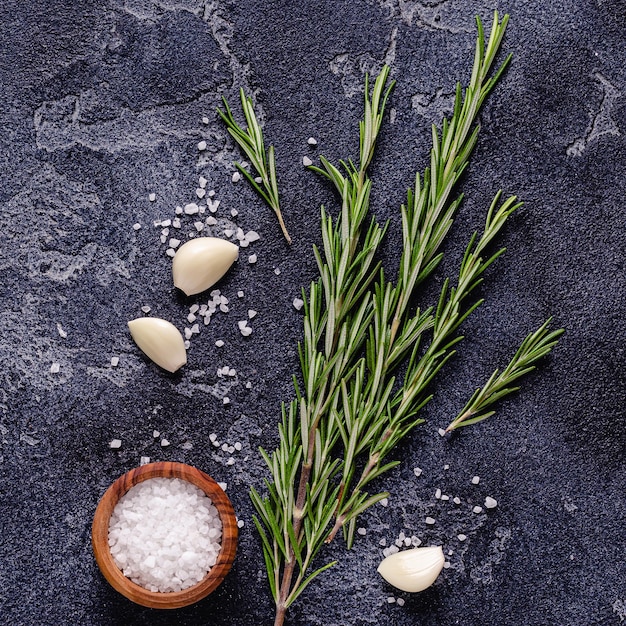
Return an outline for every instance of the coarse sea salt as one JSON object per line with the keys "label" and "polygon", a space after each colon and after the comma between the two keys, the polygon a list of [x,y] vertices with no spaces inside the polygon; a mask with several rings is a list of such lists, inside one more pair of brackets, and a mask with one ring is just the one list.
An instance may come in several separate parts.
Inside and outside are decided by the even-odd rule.
{"label": "coarse sea salt", "polygon": [[114,561],[123,574],[137,584],[153,592],[171,592],[185,589],[200,582],[215,564],[221,547],[222,525],[218,512],[208,496],[192,483],[176,478],[151,478],[134,486],[119,500],[112,513],[109,525],[108,544]]}

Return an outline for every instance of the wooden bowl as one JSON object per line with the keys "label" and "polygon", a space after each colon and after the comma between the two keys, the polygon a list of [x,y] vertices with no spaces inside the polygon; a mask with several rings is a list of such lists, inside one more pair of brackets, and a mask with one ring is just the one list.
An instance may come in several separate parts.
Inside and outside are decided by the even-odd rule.
{"label": "wooden bowl", "polygon": [[[145,607],[164,609],[175,609],[193,604],[209,595],[222,581],[231,568],[236,552],[238,532],[237,521],[231,502],[223,490],[210,476],[199,470],[186,464],[171,462],[158,462],[144,465],[129,471],[114,482],[107,490],[96,508],[92,526],[92,544],[96,562],[107,581],[119,592],[132,601]],[[125,576],[115,563],[109,549],[108,538],[110,518],[114,508],[121,497],[133,486],[149,478],[180,478],[193,484],[206,493],[218,511],[222,524],[221,548],[216,563],[201,582],[177,592],[153,592],[135,583]]]}

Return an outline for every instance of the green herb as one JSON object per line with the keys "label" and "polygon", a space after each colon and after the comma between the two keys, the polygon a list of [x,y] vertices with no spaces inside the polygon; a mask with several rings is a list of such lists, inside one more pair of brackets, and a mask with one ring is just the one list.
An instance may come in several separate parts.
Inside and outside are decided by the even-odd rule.
{"label": "green herb", "polygon": [[548,354],[557,343],[565,329],[560,329],[553,331],[547,330],[552,319],[549,319],[537,330],[529,334],[522,343],[513,358],[502,372],[495,370],[483,387],[475,392],[458,416],[447,426],[446,431],[451,431],[457,428],[477,423],[486,419],[496,412],[493,410],[486,410],[492,405],[511,393],[519,390],[519,386],[511,386],[515,381],[535,369],[537,362]]}
{"label": "green herb", "polygon": [[294,377],[295,400],[283,406],[278,448],[271,453],[260,450],[272,476],[265,481],[266,496],[252,488],[251,496],[257,515],[253,518],[261,538],[270,587],[276,606],[275,626],[283,625],[288,608],[314,578],[336,562],[330,560],[315,569],[314,558],[343,529],[348,546],[352,544],[357,516],[389,494],[368,492],[371,482],[399,463],[386,460],[393,447],[423,420],[417,414],[430,400],[429,385],[453,354],[462,337],[457,334],[460,325],[482,302],[470,300],[485,271],[504,250],[488,253],[493,240],[519,205],[513,196],[502,202],[499,191],[488,208],[484,231],[471,235],[454,285],[445,279],[437,304],[422,310],[414,305],[417,287],[433,273],[443,257],[440,249],[463,197],[453,192],[476,143],[479,130],[476,120],[481,107],[510,60],[510,55],[496,71],[491,70],[508,22],[508,15],[499,21],[497,11],[487,43],[480,19],[471,82],[464,91],[458,84],[452,116],[444,121],[440,132],[433,126],[430,165],[416,180],[401,208],[403,243],[397,282],[389,282],[376,256],[387,229],[369,216],[370,179],[367,170],[373,158],[385,108],[393,83],[388,84],[389,68],[384,67],[371,88],[366,77],[363,119],[360,124],[359,164],[342,160],[338,168],[320,156],[321,167],[310,167],[333,184],[341,200],[341,210],[335,219],[321,207],[322,248],[313,247],[320,277],[304,296],[304,338],[299,348],[301,378]]}
{"label": "green herb", "polygon": [[271,144],[266,154],[264,144],[263,135],[254,110],[252,99],[245,96],[243,89],[240,89],[240,99],[247,126],[245,130],[238,125],[225,98],[222,98],[225,110],[217,109],[218,114],[226,125],[228,131],[244,153],[246,154],[261,180],[259,183],[240,163],[235,163],[236,168],[249,182],[257,192],[273,210],[277,217],[284,236],[288,243],[292,241],[284,223],[280,207],[276,173],[275,153],[274,148]]}

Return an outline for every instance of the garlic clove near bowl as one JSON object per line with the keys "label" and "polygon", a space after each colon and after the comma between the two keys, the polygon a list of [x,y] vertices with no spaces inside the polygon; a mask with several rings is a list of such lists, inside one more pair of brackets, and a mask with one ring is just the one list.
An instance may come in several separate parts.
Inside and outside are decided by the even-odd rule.
{"label": "garlic clove near bowl", "polygon": [[398,589],[408,592],[420,592],[433,584],[443,568],[445,562],[442,546],[433,546],[431,547],[420,547],[395,553],[385,558],[380,564],[377,570],[384,579]]}
{"label": "garlic clove near bowl", "polygon": [[166,370],[173,373],[186,364],[187,358],[184,340],[179,330],[171,323],[163,319],[144,317],[127,322],[132,337],[139,348],[156,364]]}
{"label": "garlic clove near bowl", "polygon": [[237,259],[239,250],[238,246],[226,240],[213,237],[199,237],[188,241],[179,248],[174,256],[172,266],[173,281],[175,286],[180,289],[188,296],[200,293],[209,288],[222,278]]}

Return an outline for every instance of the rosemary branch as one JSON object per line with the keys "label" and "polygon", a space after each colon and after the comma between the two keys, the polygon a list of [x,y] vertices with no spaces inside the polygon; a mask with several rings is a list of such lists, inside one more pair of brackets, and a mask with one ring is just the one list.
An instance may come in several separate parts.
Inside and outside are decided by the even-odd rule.
{"label": "rosemary branch", "polygon": [[270,145],[266,154],[264,144],[263,135],[254,110],[252,99],[246,96],[242,88],[240,94],[241,105],[247,125],[246,130],[237,124],[226,99],[222,98],[225,111],[217,108],[217,113],[225,124],[228,131],[242,151],[246,154],[261,180],[260,182],[237,161],[234,166],[240,172],[275,213],[284,236],[288,243],[292,241],[284,223],[280,206],[276,172],[275,151],[273,145]]}
{"label": "rosemary branch", "polygon": [[446,431],[449,432],[457,428],[477,423],[486,419],[496,412],[493,410],[488,410],[492,405],[513,392],[517,391],[520,387],[512,384],[518,379],[534,370],[538,361],[548,354],[557,343],[560,336],[564,333],[564,329],[549,331],[550,317],[540,328],[526,336],[514,356],[506,367],[501,373],[496,369],[482,388],[477,389],[457,417],[447,426]]}
{"label": "rosemary branch", "polygon": [[[341,210],[335,219],[321,207],[322,247],[313,249],[320,276],[304,296],[304,337],[299,347],[301,378],[294,377],[295,399],[282,407],[278,446],[272,453],[260,450],[271,477],[265,481],[266,496],[251,488],[251,498],[256,511],[254,522],[260,534],[269,583],[276,607],[275,626],[282,626],[288,608],[317,575],[335,564],[332,560],[311,571],[318,552],[343,528],[348,545],[352,544],[357,516],[388,494],[367,492],[369,484],[399,462],[385,460],[395,445],[423,420],[417,414],[430,399],[429,384],[452,356],[462,337],[457,334],[461,324],[483,301],[470,301],[485,272],[504,250],[488,251],[509,216],[521,205],[512,196],[503,201],[498,191],[488,209],[483,234],[473,233],[466,248],[454,287],[445,280],[437,304],[423,310],[413,307],[417,288],[442,261],[441,247],[463,197],[452,194],[476,144],[479,128],[476,122],[482,104],[509,62],[510,54],[495,72],[492,67],[508,22],[508,15],[500,21],[496,11],[487,43],[481,21],[477,18],[478,35],[470,84],[465,90],[458,84],[452,117],[443,121],[441,132],[433,125],[429,168],[416,178],[401,209],[403,245],[396,285],[387,279],[376,256],[388,227],[369,217],[370,180],[367,171],[373,158],[386,103],[394,83],[388,84],[389,67],[384,67],[372,86],[365,78],[364,116],[360,124],[359,163],[341,161],[339,168],[320,156],[320,166],[309,167],[332,182],[341,200]],[[558,334],[529,340],[501,377],[494,373],[484,395],[476,394],[465,410],[484,409],[493,397],[501,397],[513,376],[523,373],[558,338]],[[264,164],[250,155],[264,154],[262,136],[255,119],[251,101],[240,94],[250,133],[237,127],[228,108],[220,115],[259,173]],[[276,190],[274,167],[270,185]],[[256,182],[243,170],[248,182]]]}

